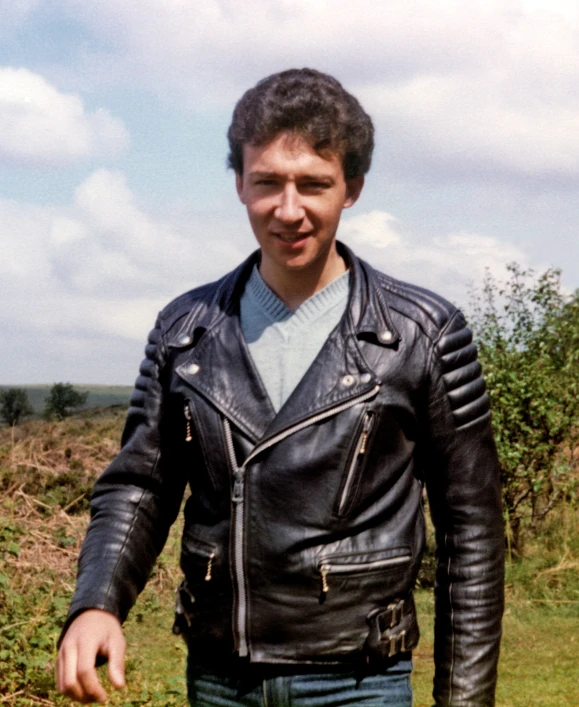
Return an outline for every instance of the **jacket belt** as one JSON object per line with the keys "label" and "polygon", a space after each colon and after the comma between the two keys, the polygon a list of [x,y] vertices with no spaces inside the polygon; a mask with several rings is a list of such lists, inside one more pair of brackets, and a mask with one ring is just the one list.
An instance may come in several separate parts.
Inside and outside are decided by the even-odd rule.
{"label": "jacket belt", "polygon": [[370,630],[366,645],[367,662],[371,663],[376,659],[390,658],[397,654],[409,651],[417,645],[419,638],[419,631],[416,619],[413,597],[410,595],[404,599],[395,600],[386,607],[374,610],[368,615],[367,620]]}

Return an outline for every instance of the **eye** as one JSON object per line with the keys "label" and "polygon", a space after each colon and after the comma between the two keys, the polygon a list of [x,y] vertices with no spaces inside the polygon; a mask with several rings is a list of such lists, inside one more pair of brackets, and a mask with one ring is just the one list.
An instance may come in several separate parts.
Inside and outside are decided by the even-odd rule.
{"label": "eye", "polygon": [[311,180],[303,183],[301,187],[303,190],[311,192],[320,192],[326,190],[329,186],[329,184],[325,182],[315,180]]}

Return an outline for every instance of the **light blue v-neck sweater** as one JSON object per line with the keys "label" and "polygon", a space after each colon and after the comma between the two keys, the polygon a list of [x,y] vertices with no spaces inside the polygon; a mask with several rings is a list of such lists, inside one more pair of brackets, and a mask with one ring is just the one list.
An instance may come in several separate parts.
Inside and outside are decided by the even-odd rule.
{"label": "light blue v-neck sweater", "polygon": [[256,266],[253,270],[240,301],[241,328],[254,363],[276,412],[282,407],[316,357],[331,332],[339,322],[345,311],[349,292],[349,272],[344,273],[304,302],[293,313],[263,281]]}

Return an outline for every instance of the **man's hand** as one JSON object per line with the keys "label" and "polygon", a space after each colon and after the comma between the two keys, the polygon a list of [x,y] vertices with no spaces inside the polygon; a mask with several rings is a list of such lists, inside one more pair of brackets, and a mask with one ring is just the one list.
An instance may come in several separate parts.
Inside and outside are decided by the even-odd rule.
{"label": "man's hand", "polygon": [[108,612],[100,610],[87,610],[79,615],[71,624],[66,633],[59,650],[56,669],[57,689],[66,696],[81,703],[104,702],[107,698],[107,694],[98,678],[95,665],[98,655],[108,658],[108,671],[110,682],[118,689],[125,687],[124,662],[126,644],[119,621],[115,616]]}

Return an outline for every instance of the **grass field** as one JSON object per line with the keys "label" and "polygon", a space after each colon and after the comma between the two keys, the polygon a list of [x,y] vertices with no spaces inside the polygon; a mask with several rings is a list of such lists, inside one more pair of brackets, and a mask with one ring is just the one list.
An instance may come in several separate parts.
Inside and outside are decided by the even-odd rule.
{"label": "grass field", "polygon": [[[124,415],[122,409],[107,410],[98,409],[84,412],[60,422],[28,421],[22,428],[14,446],[8,429],[0,429],[0,704],[14,707],[71,704],[54,692],[53,677],[55,646],[73,588],[76,558],[87,521],[87,499],[94,479],[116,452]],[[507,569],[507,603],[497,699],[498,707],[575,707],[579,706],[579,511],[570,506],[562,509],[537,541],[529,544],[525,559],[509,562]],[[181,640],[171,634],[174,588],[178,582],[179,527],[177,523],[150,583],[135,606],[125,627],[128,643],[127,690],[111,694],[110,704],[121,707],[185,705],[184,667],[185,649]],[[415,707],[429,707],[433,671],[432,592],[420,589],[416,594],[423,639],[414,655]]]}
{"label": "grass field", "polygon": [[[579,604],[549,604],[528,600],[522,601],[510,596],[507,602],[497,696],[497,707],[577,707],[579,703]],[[111,704],[120,705],[143,704],[135,700],[147,696],[147,704],[160,706],[164,704],[186,705],[184,677],[185,650],[182,640],[169,633],[172,621],[171,593],[167,592],[165,601],[160,604],[158,593],[146,591],[142,598],[142,609],[137,609],[137,618],[130,618],[126,628],[130,669],[128,674],[129,688],[125,694],[111,694]],[[433,664],[433,597],[430,591],[421,590],[416,594],[422,635],[421,641],[413,657],[414,663],[413,686],[415,707],[431,707]]]}

